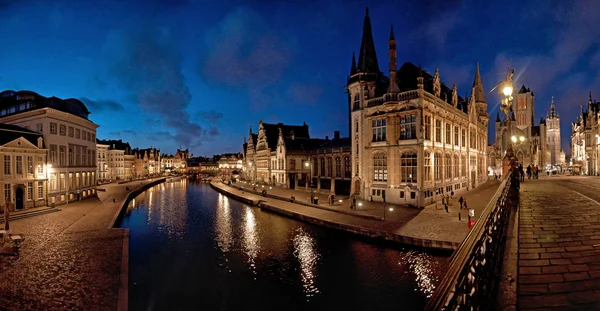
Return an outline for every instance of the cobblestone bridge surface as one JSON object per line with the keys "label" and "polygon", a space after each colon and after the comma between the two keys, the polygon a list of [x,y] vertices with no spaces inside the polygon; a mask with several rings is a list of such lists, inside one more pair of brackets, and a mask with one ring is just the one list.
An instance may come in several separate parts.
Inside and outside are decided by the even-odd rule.
{"label": "cobblestone bridge surface", "polygon": [[551,177],[537,180],[526,180],[521,186],[521,202],[519,218],[519,252],[518,303],[520,310],[600,310],[600,191],[600,177]]}
{"label": "cobblestone bridge surface", "polygon": [[61,206],[62,211],[11,222],[11,233],[22,234],[24,238],[18,257],[0,257],[0,310],[117,310],[122,251],[125,229],[106,229],[127,195],[126,186],[133,188],[131,184],[119,185],[113,184],[105,186],[107,192],[99,192],[99,197]]}

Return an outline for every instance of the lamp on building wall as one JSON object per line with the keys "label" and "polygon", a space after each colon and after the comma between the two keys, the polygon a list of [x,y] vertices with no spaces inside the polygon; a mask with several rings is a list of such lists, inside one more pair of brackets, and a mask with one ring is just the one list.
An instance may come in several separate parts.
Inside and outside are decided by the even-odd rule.
{"label": "lamp on building wall", "polygon": [[[511,120],[511,111],[513,96],[512,98],[513,88],[513,83],[514,69],[510,69],[509,65],[507,72],[507,76],[505,80],[500,82],[496,87],[500,87],[500,91],[503,96],[501,103],[501,108],[502,112],[506,114],[507,118],[506,120],[507,130],[508,135],[514,143],[519,139],[511,134],[512,130]],[[503,159],[503,176],[508,172],[509,168],[516,166],[517,160],[514,154],[512,143],[508,142],[507,150]],[[523,139],[524,142],[524,137],[521,136]]]}

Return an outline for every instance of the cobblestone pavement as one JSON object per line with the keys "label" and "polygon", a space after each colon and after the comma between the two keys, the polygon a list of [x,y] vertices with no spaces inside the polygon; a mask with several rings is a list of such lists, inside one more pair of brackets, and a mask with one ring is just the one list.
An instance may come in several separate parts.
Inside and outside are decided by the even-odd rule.
{"label": "cobblestone pavement", "polygon": [[600,192],[600,178],[592,177],[551,176],[537,180],[527,180],[521,186],[521,201],[519,219],[519,243],[518,304],[520,310],[600,310]]}
{"label": "cobblestone pavement", "polygon": [[[474,190],[462,193],[453,199],[447,214],[441,205],[437,208],[433,205],[424,209],[420,209],[386,204],[386,221],[366,219],[344,214],[317,209],[311,209],[305,205],[294,204],[257,196],[280,207],[296,211],[321,219],[345,223],[365,228],[382,229],[399,235],[423,239],[460,243],[469,231],[467,224],[468,211],[459,209],[458,198],[462,195],[469,203],[469,207],[475,209],[475,214],[477,218],[493,196],[499,185],[500,181],[489,181]],[[282,188],[265,186],[265,188],[257,187],[258,190],[266,189],[268,193],[286,197],[295,196],[296,200],[308,200],[310,193],[303,189],[299,190],[293,190]],[[334,209],[343,209],[350,212],[350,201],[345,197],[336,195],[336,202],[334,206],[327,205],[327,199],[328,193],[313,193],[319,197],[319,205]],[[383,217],[384,204],[380,202],[371,202],[361,201],[362,205],[357,208],[358,212]],[[234,186],[250,187],[248,184],[238,183]],[[390,207],[394,207],[392,211],[388,211]],[[457,219],[460,212],[461,220]],[[339,203],[339,199],[344,200]]]}
{"label": "cobblestone pavement", "polygon": [[116,310],[117,306],[124,229],[106,229],[126,195],[125,187],[135,188],[129,184],[119,185],[112,184],[101,187],[108,191],[98,193],[99,197],[61,206],[62,211],[11,222],[11,233],[22,234],[25,239],[22,243],[18,257],[5,257],[0,263],[0,309],[15,310]]}

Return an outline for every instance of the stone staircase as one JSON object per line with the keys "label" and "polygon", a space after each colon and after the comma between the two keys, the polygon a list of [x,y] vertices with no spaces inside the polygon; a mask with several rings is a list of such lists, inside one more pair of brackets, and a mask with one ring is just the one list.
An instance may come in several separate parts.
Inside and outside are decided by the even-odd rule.
{"label": "stone staircase", "polygon": [[[47,207],[42,207],[38,208],[30,209],[24,211],[12,212],[9,215],[9,221],[12,221],[27,218],[45,214],[56,212],[60,211],[62,209],[57,208]],[[4,214],[0,214],[0,225],[2,225],[4,221]]]}

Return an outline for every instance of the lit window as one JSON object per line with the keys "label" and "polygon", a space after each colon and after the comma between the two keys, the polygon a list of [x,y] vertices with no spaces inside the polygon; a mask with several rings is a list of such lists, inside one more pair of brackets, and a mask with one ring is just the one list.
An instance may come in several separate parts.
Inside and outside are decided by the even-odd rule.
{"label": "lit window", "polygon": [[386,119],[379,119],[375,120],[372,120],[372,129],[373,135],[372,140],[373,142],[386,141]]}
{"label": "lit window", "polygon": [[400,140],[416,139],[416,114],[412,114],[408,115],[404,115],[400,117]]}
{"label": "lit window", "polygon": [[374,156],[373,160],[374,174],[374,181],[387,181],[387,158],[386,154],[382,153],[378,153]]}
{"label": "lit window", "polygon": [[402,154],[401,161],[401,172],[402,182],[417,182],[417,157],[416,153],[412,152],[413,153],[406,153]]}

